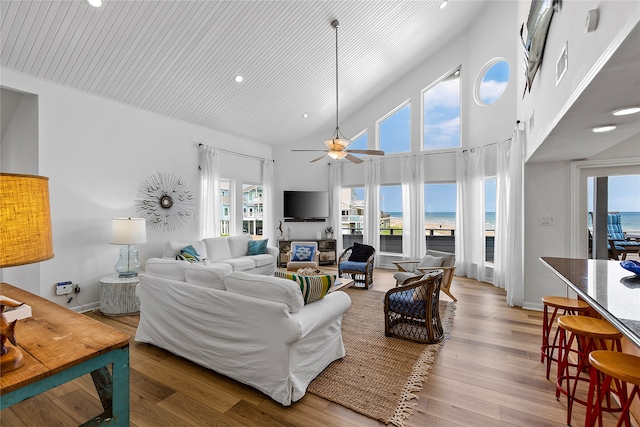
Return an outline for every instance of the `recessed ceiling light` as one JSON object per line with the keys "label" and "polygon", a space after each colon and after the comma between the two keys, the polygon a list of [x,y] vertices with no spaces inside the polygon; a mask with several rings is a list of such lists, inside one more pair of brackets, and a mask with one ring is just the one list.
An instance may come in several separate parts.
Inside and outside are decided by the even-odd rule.
{"label": "recessed ceiling light", "polygon": [[640,112],[640,106],[636,106],[632,107],[629,107],[623,108],[616,110],[612,113],[614,116],[622,116],[634,114]]}
{"label": "recessed ceiling light", "polygon": [[444,9],[448,4],[448,0],[443,0],[440,4],[440,9]]}
{"label": "recessed ceiling light", "polygon": [[244,80],[243,76],[239,75],[238,74],[235,78],[235,82],[239,83],[243,81]]}
{"label": "recessed ceiling light", "polygon": [[97,8],[101,7],[103,3],[102,0],[86,0],[87,4],[88,4],[93,7]]}
{"label": "recessed ceiling light", "polygon": [[616,129],[616,126],[611,125],[607,125],[603,126],[593,127],[592,132],[596,133],[600,133],[612,131],[612,130]]}
{"label": "recessed ceiling light", "polygon": [[308,114],[307,113],[303,113],[305,114],[302,114],[302,118],[308,118]]}

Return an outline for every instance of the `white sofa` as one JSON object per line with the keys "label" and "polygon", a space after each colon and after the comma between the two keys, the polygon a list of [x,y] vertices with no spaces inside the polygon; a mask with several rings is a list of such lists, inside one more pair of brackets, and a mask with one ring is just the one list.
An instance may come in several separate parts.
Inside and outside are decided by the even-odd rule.
{"label": "white sofa", "polygon": [[[225,237],[206,238],[200,241],[167,241],[164,248],[163,259],[175,260],[181,249],[187,246],[191,245],[201,257],[209,260],[211,266],[215,266],[219,264],[226,264],[230,266],[232,271],[242,271],[255,274],[271,275],[275,272],[279,251],[278,247],[266,247],[267,254],[249,255],[249,241],[253,240],[252,236],[247,234]],[[151,258],[148,262],[155,260]]]}
{"label": "white sofa", "polygon": [[227,270],[214,267],[208,269],[193,265],[182,268],[174,263],[174,277],[168,277],[165,269],[162,277],[152,275],[149,271],[140,274],[136,291],[140,301],[140,321],[135,337],[136,341],[150,343],[236,380],[254,387],[285,406],[302,398],[309,383],[333,361],[343,357],[345,353],[341,332],[342,315],[350,307],[351,301],[348,295],[341,291],[330,292],[321,300],[305,305],[298,284],[288,279],[237,272],[226,274]]}

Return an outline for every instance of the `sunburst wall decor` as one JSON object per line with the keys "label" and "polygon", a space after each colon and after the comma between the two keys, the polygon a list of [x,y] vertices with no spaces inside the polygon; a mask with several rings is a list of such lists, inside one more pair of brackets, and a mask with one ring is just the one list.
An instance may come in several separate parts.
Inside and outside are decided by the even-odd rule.
{"label": "sunburst wall decor", "polygon": [[164,231],[172,231],[181,227],[194,216],[195,198],[187,183],[179,176],[158,172],[157,175],[150,176],[139,186],[138,195],[141,199],[135,201],[136,209],[145,218],[147,223],[151,228]]}

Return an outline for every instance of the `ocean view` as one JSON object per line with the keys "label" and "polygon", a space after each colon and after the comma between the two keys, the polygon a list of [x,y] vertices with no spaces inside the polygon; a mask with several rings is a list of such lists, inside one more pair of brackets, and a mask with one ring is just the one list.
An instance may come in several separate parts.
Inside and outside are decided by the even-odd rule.
{"label": "ocean view", "polygon": [[[456,212],[425,212],[425,224],[434,228],[452,229],[455,228],[455,224]],[[640,212],[619,212],[620,214],[623,230],[625,232],[640,232]],[[486,229],[495,229],[495,212],[489,212],[486,216]],[[402,212],[387,212],[395,223],[402,220]],[[590,219],[588,225],[588,227],[592,226]]]}

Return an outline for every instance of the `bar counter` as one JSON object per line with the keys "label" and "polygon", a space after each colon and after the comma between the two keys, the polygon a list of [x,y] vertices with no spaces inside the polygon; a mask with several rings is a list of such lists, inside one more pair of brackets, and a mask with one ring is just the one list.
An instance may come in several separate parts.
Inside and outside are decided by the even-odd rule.
{"label": "bar counter", "polygon": [[640,349],[640,277],[621,267],[619,261],[546,257],[542,257],[540,260],[604,318],[617,328],[627,339]]}

